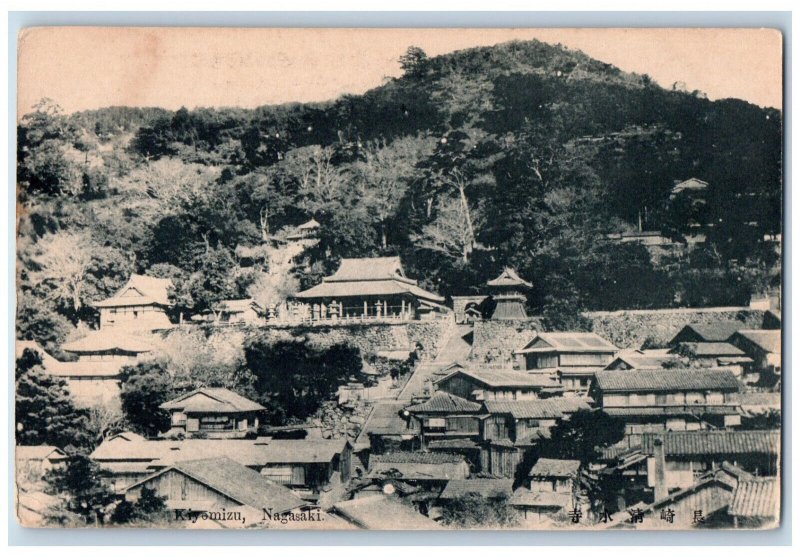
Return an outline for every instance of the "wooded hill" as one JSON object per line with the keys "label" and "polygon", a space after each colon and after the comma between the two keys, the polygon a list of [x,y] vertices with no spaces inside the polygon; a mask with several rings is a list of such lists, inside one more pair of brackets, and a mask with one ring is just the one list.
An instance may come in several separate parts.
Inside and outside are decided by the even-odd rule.
{"label": "wooded hill", "polygon": [[[781,233],[781,112],[730,99],[711,102],[700,93],[664,89],[649,80],[559,46],[530,41],[464,50],[432,59],[413,46],[400,61],[405,74],[361,95],[347,95],[330,102],[260,107],[254,110],[217,108],[173,111],[117,107],[66,115],[46,100],[18,125],[20,328],[23,335],[50,342],[90,315],[85,304],[114,290],[131,270],[175,278],[179,307],[200,312],[218,299],[251,295],[269,302],[330,272],[341,257],[400,254],[408,273],[446,296],[476,292],[506,264],[534,283],[529,302],[533,311],[542,312],[553,328],[579,326],[578,310],[745,304],[752,293],[780,285],[780,261],[773,246],[763,243],[764,235]],[[322,224],[320,242],[297,268],[297,282],[288,281],[281,293],[263,287],[263,268],[244,266],[236,254],[236,246],[252,246],[312,217]],[[611,243],[605,235],[638,229],[659,231],[678,242],[702,229],[709,241],[696,249],[671,249],[654,258],[642,245]],[[669,201],[673,183],[693,177],[709,183],[704,206]]]}

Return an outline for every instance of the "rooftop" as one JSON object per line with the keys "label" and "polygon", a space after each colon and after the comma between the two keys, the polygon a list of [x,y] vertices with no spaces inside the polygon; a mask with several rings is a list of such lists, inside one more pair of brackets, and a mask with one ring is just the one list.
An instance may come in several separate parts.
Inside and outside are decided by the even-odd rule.
{"label": "rooftop", "polygon": [[532,287],[533,285],[529,282],[521,278],[513,268],[506,267],[497,278],[487,281],[487,286],[495,287],[518,286]]}
{"label": "rooftop", "polygon": [[510,414],[516,419],[539,419],[561,418],[566,414],[574,413],[579,410],[589,410],[589,404],[581,398],[572,397],[568,398],[562,397],[555,397],[546,399],[509,401],[484,401],[484,406],[489,414]]}
{"label": "rooftop", "polygon": [[699,368],[689,369],[638,370],[634,372],[627,370],[602,370],[597,372],[595,376],[597,388],[605,392],[652,392],[694,390],[715,390],[727,392],[736,392],[739,388],[739,383],[731,372],[725,369]]}
{"label": "rooftop", "polygon": [[419,513],[411,506],[403,503],[399,500],[386,497],[382,495],[375,495],[336,503],[331,511],[363,529],[376,530],[439,530],[443,527],[438,523]]}
{"label": "rooftop", "polygon": [[536,387],[543,388],[558,388],[560,385],[555,379],[545,374],[531,374],[520,371],[497,370],[491,369],[459,369],[435,382],[440,383],[460,374],[471,378],[489,387],[518,387],[523,388],[527,387],[532,388]]}
{"label": "rooftop", "polygon": [[781,330],[740,330],[736,333],[762,349],[766,352],[775,353],[781,353],[781,348],[782,344],[781,339]]}
{"label": "rooftop", "polygon": [[92,303],[94,307],[117,307],[135,305],[154,305],[170,306],[168,291],[173,285],[171,279],[165,279],[133,274],[127,283],[109,298]]}
{"label": "rooftop", "polygon": [[239,503],[259,510],[266,509],[273,509],[275,513],[281,513],[309,506],[309,504],[287,488],[269,481],[257,472],[226,457],[219,457],[186,461],[178,463],[136,483],[125,489],[128,491],[143,484],[171,470],[176,470],[188,476]]}
{"label": "rooftop", "polygon": [[676,351],[682,354],[692,357],[697,357],[736,356],[745,356],[744,352],[738,348],[726,342],[682,342],[676,347]]}
{"label": "rooftop", "polygon": [[572,506],[573,498],[571,493],[547,492],[532,491],[524,487],[521,487],[514,491],[510,503],[512,506],[554,509],[568,508]]}
{"label": "rooftop", "polygon": [[163,403],[160,407],[167,410],[179,410],[183,412],[202,413],[227,413],[260,411],[265,410],[263,406],[225,388],[200,388],[167,402]]}
{"label": "rooftop", "polygon": [[727,511],[730,515],[741,518],[751,518],[774,519],[779,516],[780,486],[777,478],[755,478],[747,480],[740,481],[734,493],[732,501]]}
{"label": "rooftop", "polygon": [[217,303],[214,309],[217,311],[222,311],[232,313],[241,313],[246,311],[251,308],[258,307],[255,301],[251,297],[246,299],[224,300]]}
{"label": "rooftop", "polygon": [[111,331],[104,329],[91,332],[84,337],[74,341],[66,343],[61,347],[64,351],[76,353],[91,353],[115,351],[120,351],[134,353],[143,353],[150,352],[154,349],[149,343],[138,337],[130,335],[122,334],[117,331]]}
{"label": "rooftop", "polygon": [[703,431],[682,432],[646,433],[642,434],[642,450],[648,454],[653,454],[653,442],[658,436],[664,440],[665,455],[672,456],[759,454],[778,455],[780,450],[780,432],[776,430],[745,430],[737,431],[701,430]]}
{"label": "rooftop", "polygon": [[623,362],[633,369],[658,369],[663,368],[665,363],[677,360],[678,356],[674,354],[654,355],[644,355],[627,354],[625,355],[619,355],[610,363],[606,367],[606,369],[618,369]]}
{"label": "rooftop", "polygon": [[356,439],[354,444],[357,451],[370,448],[369,434],[384,435],[398,435],[411,434],[416,431],[416,422],[412,420],[407,420],[400,415],[408,402],[378,402],[372,409],[361,431]]}
{"label": "rooftop", "polygon": [[467,413],[476,413],[482,410],[481,404],[467,400],[443,391],[436,391],[431,398],[424,402],[406,407],[406,410],[410,412],[431,412],[454,413],[464,412]]}
{"label": "rooftop", "polygon": [[567,460],[543,458],[539,458],[529,472],[529,477],[548,477],[563,478],[572,477],[576,475],[580,467],[580,460]]}
{"label": "rooftop", "polygon": [[591,353],[598,352],[615,352],[619,349],[606,340],[595,333],[587,332],[558,332],[544,333],[540,332],[521,349],[517,350],[517,353],[546,352],[558,351],[567,352],[587,352]]}
{"label": "rooftop", "polygon": [[734,320],[721,320],[715,322],[703,324],[689,324],[680,330],[672,342],[685,332],[692,332],[698,336],[702,342],[725,342],[736,332],[742,329],[745,325],[743,322]]}
{"label": "rooftop", "polygon": [[62,460],[66,458],[66,454],[60,449],[54,446],[48,445],[40,445],[32,446],[18,445],[15,447],[16,457],[17,460],[43,460],[49,458],[55,460]]}

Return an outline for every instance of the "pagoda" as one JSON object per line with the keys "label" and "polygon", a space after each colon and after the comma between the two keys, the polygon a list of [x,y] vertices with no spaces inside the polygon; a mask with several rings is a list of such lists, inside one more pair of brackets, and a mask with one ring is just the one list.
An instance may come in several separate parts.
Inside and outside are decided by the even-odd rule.
{"label": "pagoda", "polygon": [[527,319],[527,315],[525,307],[526,301],[525,290],[532,288],[532,284],[521,278],[513,269],[506,267],[498,277],[487,282],[492,298],[495,303],[490,319],[495,320],[504,320]]}

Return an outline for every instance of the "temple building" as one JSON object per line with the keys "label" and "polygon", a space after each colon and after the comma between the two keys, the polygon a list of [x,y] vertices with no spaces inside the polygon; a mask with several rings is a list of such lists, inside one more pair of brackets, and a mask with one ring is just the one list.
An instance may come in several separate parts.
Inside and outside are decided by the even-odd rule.
{"label": "temple building", "polygon": [[398,257],[343,259],[335,274],[324,278],[322,283],[295,295],[293,299],[304,304],[311,321],[363,320],[367,319],[406,320],[424,319],[440,312],[447,312],[448,308],[443,305],[444,299],[419,287],[417,281],[407,278]]}
{"label": "temple building", "polygon": [[491,314],[491,320],[527,319],[525,290],[530,289],[532,284],[522,279],[513,269],[506,267],[498,277],[487,282],[495,306]]}
{"label": "temple building", "polygon": [[133,274],[126,284],[112,296],[105,300],[94,302],[93,306],[100,311],[100,329],[112,327],[145,330],[152,330],[168,328],[172,326],[165,310],[171,305],[168,296],[168,291],[172,284],[171,279],[163,279],[147,276]]}

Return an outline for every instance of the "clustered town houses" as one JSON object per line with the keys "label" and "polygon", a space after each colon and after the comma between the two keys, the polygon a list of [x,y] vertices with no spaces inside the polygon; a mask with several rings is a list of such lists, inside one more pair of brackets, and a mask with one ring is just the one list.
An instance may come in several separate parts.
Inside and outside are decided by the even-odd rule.
{"label": "clustered town houses", "polygon": [[[357,429],[337,438],[323,435],[318,422],[296,426],[304,435],[287,437],[264,421],[262,405],[224,388],[200,388],[162,405],[171,415],[170,430],[150,439],[128,431],[107,437],[91,454],[120,498],[135,500],[145,486],[156,491],[173,511],[209,511],[236,507],[249,524],[270,521],[263,509],[278,517],[287,513],[319,513],[323,528],[441,528],[442,507],[471,494],[507,505],[519,515],[520,527],[581,526],[624,528],[662,519],[668,509],[676,523],[691,524],[700,508],[704,518],[732,527],[774,523],[778,514],[779,430],[742,428],[743,419],[780,407],[781,343],[780,319],[775,312],[765,312],[762,324],[715,316],[714,311],[670,313],[672,331],[662,347],[618,346],[598,332],[544,330],[526,313],[525,296],[533,284],[508,267],[486,284],[484,295],[444,299],[407,276],[398,256],[369,259],[344,259],[335,273],[276,307],[261,308],[252,300],[224,300],[211,317],[170,322],[169,281],[135,274],[113,297],[95,302],[100,324],[95,331],[62,347],[78,359],[68,362],[58,360],[33,343],[18,342],[18,350],[38,349],[48,372],[66,379],[75,398],[84,404],[111,404],[118,395],[120,368],[157,356],[158,333],[171,328],[197,326],[198,321],[214,326],[293,327],[436,323],[442,332],[436,350],[423,355],[394,388],[375,391],[360,385],[343,385],[338,400],[345,414],[355,401],[364,403],[365,414],[351,418]],[[619,443],[599,449],[593,461],[526,457],[558,426],[580,412],[603,412],[624,422],[625,436]],[[63,447],[17,447],[18,466],[34,476],[64,462]],[[609,476],[620,479],[615,508],[598,515],[587,486]],[[311,242],[319,226],[314,220],[294,231],[291,241]],[[381,346],[390,361],[408,357],[410,350]],[[19,511],[34,516],[39,510],[21,494]]]}

